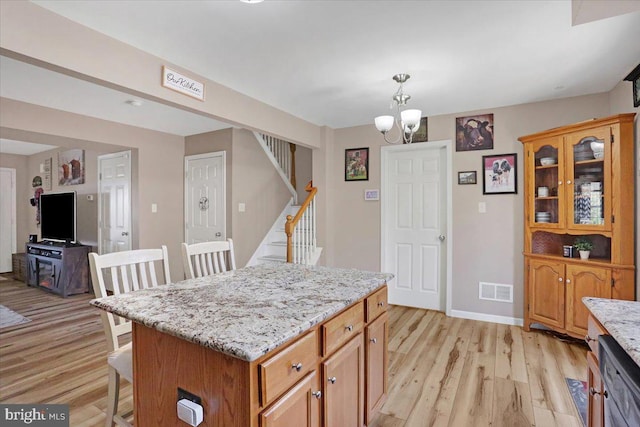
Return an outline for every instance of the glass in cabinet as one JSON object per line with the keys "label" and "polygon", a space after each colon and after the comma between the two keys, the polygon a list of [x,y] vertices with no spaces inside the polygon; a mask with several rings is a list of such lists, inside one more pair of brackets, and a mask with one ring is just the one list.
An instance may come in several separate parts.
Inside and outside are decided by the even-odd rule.
{"label": "glass in cabinet", "polygon": [[567,135],[566,139],[567,153],[566,187],[570,197],[567,201],[567,227],[574,229],[599,230],[611,230],[610,199],[610,143],[610,130],[601,128]]}
{"label": "glass in cabinet", "polygon": [[534,198],[534,202],[530,205],[533,210],[529,215],[535,227],[546,228],[558,228],[564,226],[564,218],[562,214],[562,199],[564,195],[562,165],[563,161],[562,138],[553,138],[538,142],[531,147],[532,151],[529,156],[530,161],[534,162],[533,168],[534,174],[529,192]]}

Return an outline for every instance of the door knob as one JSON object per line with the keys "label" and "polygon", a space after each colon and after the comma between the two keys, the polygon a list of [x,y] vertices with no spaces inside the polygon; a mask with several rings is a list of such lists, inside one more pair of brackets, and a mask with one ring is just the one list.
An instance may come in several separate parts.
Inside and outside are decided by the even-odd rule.
{"label": "door knob", "polygon": [[123,236],[128,236],[129,234],[128,232],[124,231],[120,234]]}
{"label": "door knob", "polygon": [[217,237],[221,237],[222,233],[221,235],[221,232],[218,232],[214,235]]}
{"label": "door knob", "polygon": [[443,235],[439,235],[438,239],[442,242],[443,241],[445,240],[445,236]]}

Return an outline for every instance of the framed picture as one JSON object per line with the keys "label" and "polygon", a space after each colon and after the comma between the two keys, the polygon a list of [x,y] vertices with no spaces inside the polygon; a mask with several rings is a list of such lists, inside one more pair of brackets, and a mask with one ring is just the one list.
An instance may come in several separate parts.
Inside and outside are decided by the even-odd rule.
{"label": "framed picture", "polygon": [[412,140],[413,143],[418,142],[426,142],[428,139],[428,118],[426,117],[422,117],[420,123],[418,130],[414,133]]}
{"label": "framed picture", "polygon": [[70,150],[58,152],[58,185],[71,185],[84,184],[85,180],[84,150],[80,149],[72,149]]}
{"label": "framed picture", "polygon": [[503,154],[498,155],[482,156],[483,180],[483,194],[517,194],[517,153]]}
{"label": "framed picture", "polygon": [[627,76],[626,76],[624,80],[632,82],[633,100],[634,107],[640,107],[640,64]]}
{"label": "framed picture", "polygon": [[477,184],[477,172],[475,171],[461,171],[459,172],[458,173],[458,184],[460,185]]}
{"label": "framed picture", "polygon": [[494,139],[493,126],[494,128],[493,114],[480,115],[456,118],[456,151],[461,151],[484,150],[493,149]]}
{"label": "framed picture", "polygon": [[368,180],[369,164],[369,148],[356,148],[354,149],[345,149],[345,181],[364,181]]}

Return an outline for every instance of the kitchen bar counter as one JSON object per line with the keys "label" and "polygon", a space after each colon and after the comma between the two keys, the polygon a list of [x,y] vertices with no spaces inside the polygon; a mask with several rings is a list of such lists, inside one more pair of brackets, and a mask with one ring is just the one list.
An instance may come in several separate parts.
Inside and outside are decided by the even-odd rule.
{"label": "kitchen bar counter", "polygon": [[159,331],[249,362],[253,361],[264,355],[381,287],[394,276],[388,274],[349,269],[341,269],[290,264],[265,264],[238,270],[106,298],[92,300],[90,304]]}
{"label": "kitchen bar counter", "polygon": [[583,302],[593,315],[606,329],[609,333],[631,357],[640,367],[640,302],[584,297]]}

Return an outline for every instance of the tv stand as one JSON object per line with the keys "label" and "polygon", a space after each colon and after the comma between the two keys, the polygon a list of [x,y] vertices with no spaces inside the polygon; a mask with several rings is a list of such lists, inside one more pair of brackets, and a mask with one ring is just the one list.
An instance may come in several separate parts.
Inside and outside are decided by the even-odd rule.
{"label": "tv stand", "polygon": [[89,276],[88,255],[91,247],[77,244],[68,244],[63,242],[43,241],[42,242],[26,244],[27,267],[27,285],[38,287],[66,297],[73,294],[89,292]]}

